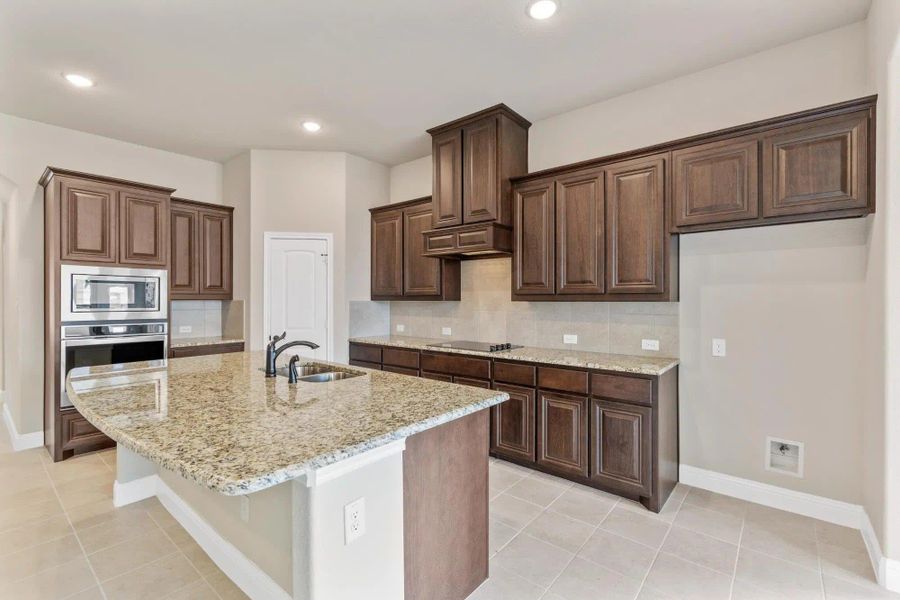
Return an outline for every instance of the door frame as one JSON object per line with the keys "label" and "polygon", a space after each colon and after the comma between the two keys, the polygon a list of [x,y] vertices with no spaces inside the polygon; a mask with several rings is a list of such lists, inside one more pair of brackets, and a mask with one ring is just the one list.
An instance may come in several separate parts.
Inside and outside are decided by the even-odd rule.
{"label": "door frame", "polygon": [[264,235],[264,247],[263,258],[264,262],[263,279],[263,321],[262,342],[263,348],[268,343],[266,331],[269,327],[269,295],[271,242],[275,240],[311,240],[324,241],[326,245],[327,264],[326,269],[327,278],[326,291],[326,332],[328,348],[326,354],[326,360],[332,361],[334,354],[334,311],[331,305],[334,298],[333,247],[333,233],[275,232],[266,231]]}

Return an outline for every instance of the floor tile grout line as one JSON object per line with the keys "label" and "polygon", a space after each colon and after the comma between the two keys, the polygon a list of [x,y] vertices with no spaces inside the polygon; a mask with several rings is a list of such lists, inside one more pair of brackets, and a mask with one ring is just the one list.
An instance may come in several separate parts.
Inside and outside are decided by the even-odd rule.
{"label": "floor tile grout line", "polygon": [[[210,584],[208,579],[196,566],[186,554],[181,546],[180,547],[168,532],[165,527],[162,527],[162,525],[156,522],[152,515],[149,515],[151,520],[161,529],[166,538],[170,540],[176,548],[178,553],[180,553],[190,565],[197,573],[200,577],[200,580],[205,582],[212,590],[216,597],[222,600],[222,598],[218,591]],[[174,591],[168,596],[173,596],[176,592],[183,590],[195,582],[191,582]],[[179,527],[181,527],[180,523],[176,521]],[[216,566],[217,570],[219,568],[217,564]],[[171,514],[167,511],[166,509],[167,514]],[[162,508],[165,510],[165,507]],[[205,550],[202,551],[205,553]],[[215,564],[215,561],[212,562]]]}
{"label": "floor tile grout line", "polygon": [[[591,533],[573,554],[573,555],[560,572],[550,583],[546,588],[544,592],[540,597],[539,600],[545,598],[555,583],[565,572],[578,556],[580,552],[597,531],[602,523],[612,512],[615,507],[619,504],[620,500],[617,500],[604,517],[593,529]],[[549,510],[549,505],[546,509]]]}
{"label": "floor tile grout line", "polygon": [[744,532],[746,525],[746,512],[742,520],[741,529],[738,540],[737,548],[730,587],[729,590],[729,599],[732,599],[734,595],[734,589],[736,581],[736,576],[742,548],[742,544]]}
{"label": "floor tile grout line", "polygon": [[[672,522],[668,524],[668,528],[665,535],[656,550],[654,557],[642,579],[635,598],[638,598],[644,589],[648,578],[661,553],[664,546],[674,526],[675,519],[673,518]],[[678,507],[675,517],[677,518],[677,514],[682,510],[687,495],[682,499]]]}
{"label": "floor tile grout line", "polygon": [[86,563],[94,578],[101,596],[104,600],[108,600],[104,589],[101,584],[98,576],[92,564],[89,559],[81,540],[76,531],[69,515],[68,510],[62,501],[55,483],[49,473],[46,463],[42,462],[43,467],[46,475],[51,481],[51,486],[62,510],[73,532],[75,539],[78,544]]}

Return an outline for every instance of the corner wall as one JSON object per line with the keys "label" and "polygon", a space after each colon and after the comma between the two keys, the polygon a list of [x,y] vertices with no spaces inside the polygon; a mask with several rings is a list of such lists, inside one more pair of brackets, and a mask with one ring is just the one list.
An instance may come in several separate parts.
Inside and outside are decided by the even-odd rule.
{"label": "corner wall", "polygon": [[37,182],[47,165],[176,188],[178,195],[208,202],[221,203],[222,183],[222,168],[221,164],[6,115],[0,115],[0,175],[10,180],[17,189],[15,199],[7,205],[3,242],[7,252],[3,286],[9,301],[5,303],[3,336],[6,353],[3,358],[9,407],[18,432],[22,435],[43,430],[43,253],[43,191]]}

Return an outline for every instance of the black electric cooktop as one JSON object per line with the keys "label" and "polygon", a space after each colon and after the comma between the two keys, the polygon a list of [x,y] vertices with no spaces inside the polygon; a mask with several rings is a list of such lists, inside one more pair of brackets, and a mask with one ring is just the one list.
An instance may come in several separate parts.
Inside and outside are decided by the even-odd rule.
{"label": "black electric cooktop", "polygon": [[509,343],[486,343],[471,341],[452,341],[427,345],[430,347],[463,350],[467,350],[483,352],[499,352],[522,347],[518,345],[513,345]]}

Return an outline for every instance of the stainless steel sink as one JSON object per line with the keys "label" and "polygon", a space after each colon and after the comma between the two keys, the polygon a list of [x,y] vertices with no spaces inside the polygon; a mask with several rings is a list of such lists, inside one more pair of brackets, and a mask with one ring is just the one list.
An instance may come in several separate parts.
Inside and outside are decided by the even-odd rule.
{"label": "stainless steel sink", "polygon": [[331,371],[327,372],[321,372],[298,377],[300,382],[328,382],[341,380],[356,377],[362,375],[362,373],[337,371]]}

